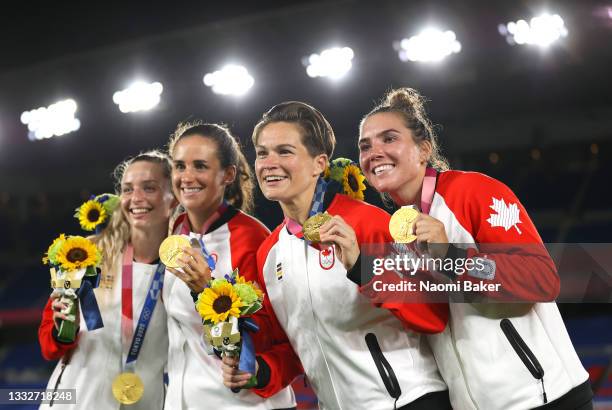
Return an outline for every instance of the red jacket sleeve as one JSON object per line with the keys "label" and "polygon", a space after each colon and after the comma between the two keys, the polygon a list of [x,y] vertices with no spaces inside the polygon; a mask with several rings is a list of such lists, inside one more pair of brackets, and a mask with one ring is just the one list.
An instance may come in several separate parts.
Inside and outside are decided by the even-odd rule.
{"label": "red jacket sleeve", "polygon": [[289,385],[296,377],[304,373],[302,365],[291,345],[286,334],[275,316],[273,308],[268,298],[263,273],[263,268],[270,249],[278,235],[278,227],[269,239],[261,245],[257,254],[257,281],[264,293],[264,299],[263,308],[254,314],[254,318],[261,330],[255,334],[253,339],[257,356],[264,360],[270,369],[270,378],[268,383],[260,389],[251,389],[260,396],[265,398],[270,397]]}
{"label": "red jacket sleeve", "polygon": [[[419,296],[414,293],[406,294],[402,301],[396,294],[388,295],[375,292],[372,288],[372,281],[369,282],[360,287],[360,291],[367,296],[372,298],[376,306],[387,309],[399,319],[408,328],[419,333],[439,333],[444,330],[448,321],[449,312],[447,303],[418,303]],[[346,222],[353,227],[362,251],[377,253],[384,252],[393,241],[388,228],[390,215],[378,208],[367,204],[350,200],[354,204],[345,204],[340,208],[348,210],[346,215],[342,215]],[[400,279],[393,273],[385,273],[385,282],[396,282]],[[370,268],[362,265],[361,269],[368,269],[361,277],[370,278],[372,273]],[[367,214],[367,218],[362,217]]]}
{"label": "red jacket sleeve", "polygon": [[51,299],[49,299],[43,311],[41,323],[39,327],[38,333],[42,356],[47,360],[57,360],[64,356],[69,351],[73,349],[77,346],[78,336],[73,343],[62,343],[56,340],[54,336],[56,332],[53,319],[53,312],[51,306]]}
{"label": "red jacket sleeve", "polygon": [[[553,300],[559,295],[560,284],[556,268],[526,210],[513,192],[504,184],[492,178],[476,173],[459,173],[448,185],[454,184],[454,194],[444,195],[450,209],[454,210],[459,223],[472,235],[478,249],[468,249],[466,257],[486,263],[488,276],[475,275],[468,272],[459,276],[459,281],[482,282],[500,284],[497,291],[485,291],[480,293],[490,298],[505,301],[543,302]],[[456,188],[465,188],[462,195],[456,195]]]}

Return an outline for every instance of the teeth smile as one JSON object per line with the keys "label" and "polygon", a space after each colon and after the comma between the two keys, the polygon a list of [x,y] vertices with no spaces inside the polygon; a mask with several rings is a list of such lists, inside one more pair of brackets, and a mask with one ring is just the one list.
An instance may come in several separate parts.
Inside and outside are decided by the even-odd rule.
{"label": "teeth smile", "polygon": [[147,213],[151,210],[148,208],[134,208],[129,211],[133,214],[142,214]]}
{"label": "teeth smile", "polygon": [[281,176],[266,176],[264,179],[266,182],[279,181],[286,178],[287,177]]}
{"label": "teeth smile", "polygon": [[378,175],[386,171],[394,168],[395,166],[391,164],[384,164],[386,165],[381,165],[373,168],[372,172],[376,175]]}
{"label": "teeth smile", "polygon": [[184,187],[182,188],[181,188],[183,192],[188,193],[193,193],[198,192],[202,190],[202,188],[198,187]]}

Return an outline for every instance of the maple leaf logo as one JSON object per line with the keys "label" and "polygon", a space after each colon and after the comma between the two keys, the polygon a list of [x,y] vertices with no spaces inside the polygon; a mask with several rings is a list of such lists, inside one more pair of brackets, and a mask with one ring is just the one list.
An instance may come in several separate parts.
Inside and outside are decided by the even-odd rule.
{"label": "maple leaf logo", "polygon": [[520,210],[516,203],[506,205],[506,204],[503,198],[499,200],[493,197],[492,198],[493,203],[489,206],[497,213],[492,213],[487,220],[491,225],[491,227],[503,227],[507,232],[510,228],[514,227],[520,235],[522,231],[518,228],[517,224],[522,222],[519,215]]}

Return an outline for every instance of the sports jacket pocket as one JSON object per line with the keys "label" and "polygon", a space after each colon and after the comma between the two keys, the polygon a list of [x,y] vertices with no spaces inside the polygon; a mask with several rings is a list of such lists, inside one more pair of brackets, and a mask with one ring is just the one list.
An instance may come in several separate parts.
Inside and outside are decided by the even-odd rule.
{"label": "sports jacket pocket", "polygon": [[506,318],[500,321],[500,326],[504,334],[521,361],[536,380],[540,380],[542,387],[543,402],[547,404],[547,399],[544,382],[544,370],[534,354],[520,335],[510,320]]}

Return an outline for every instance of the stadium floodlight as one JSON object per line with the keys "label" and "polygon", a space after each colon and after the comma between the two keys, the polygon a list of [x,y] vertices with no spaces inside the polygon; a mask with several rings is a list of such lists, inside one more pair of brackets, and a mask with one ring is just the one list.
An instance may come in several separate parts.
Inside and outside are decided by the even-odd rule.
{"label": "stadium floodlight", "polygon": [[113,93],[113,102],[118,105],[121,112],[126,113],[150,110],[159,104],[163,88],[162,84],[158,82],[148,83],[141,81],[136,81],[126,89]]}
{"label": "stadium floodlight", "polygon": [[338,79],[342,77],[351,69],[354,53],[352,49],[348,47],[333,47],[335,48],[325,49],[319,54],[312,54],[304,59],[307,75],[312,78],[319,77],[328,77],[334,79]]}
{"label": "stadium floodlight", "polygon": [[52,104],[47,107],[42,107],[30,111],[26,111],[21,114],[21,122],[29,127],[28,137],[31,141],[44,139],[63,135],[80,129],[80,121],[75,116],[77,105],[75,101],[71,99],[67,99]]}
{"label": "stadium floodlight", "polygon": [[510,22],[505,25],[501,24],[498,27],[500,34],[505,37],[509,44],[513,45],[517,44],[522,45],[526,44],[535,45],[542,47],[548,47],[559,39],[568,35],[568,31],[562,18],[557,14],[552,15],[545,13],[531,19],[529,23],[522,19],[515,22]]}
{"label": "stadium floodlight", "polygon": [[443,31],[433,28],[427,28],[417,35],[407,39],[405,38],[394,44],[396,50],[401,61],[432,62],[438,62],[450,55],[461,51],[461,43],[458,41],[454,32],[449,30]]}
{"label": "stadium floodlight", "polygon": [[206,86],[211,87],[213,92],[217,94],[240,96],[245,94],[254,84],[254,79],[249,73],[247,69],[243,66],[230,64],[223,67],[223,68],[212,73],[208,73],[203,77],[203,81]]}

